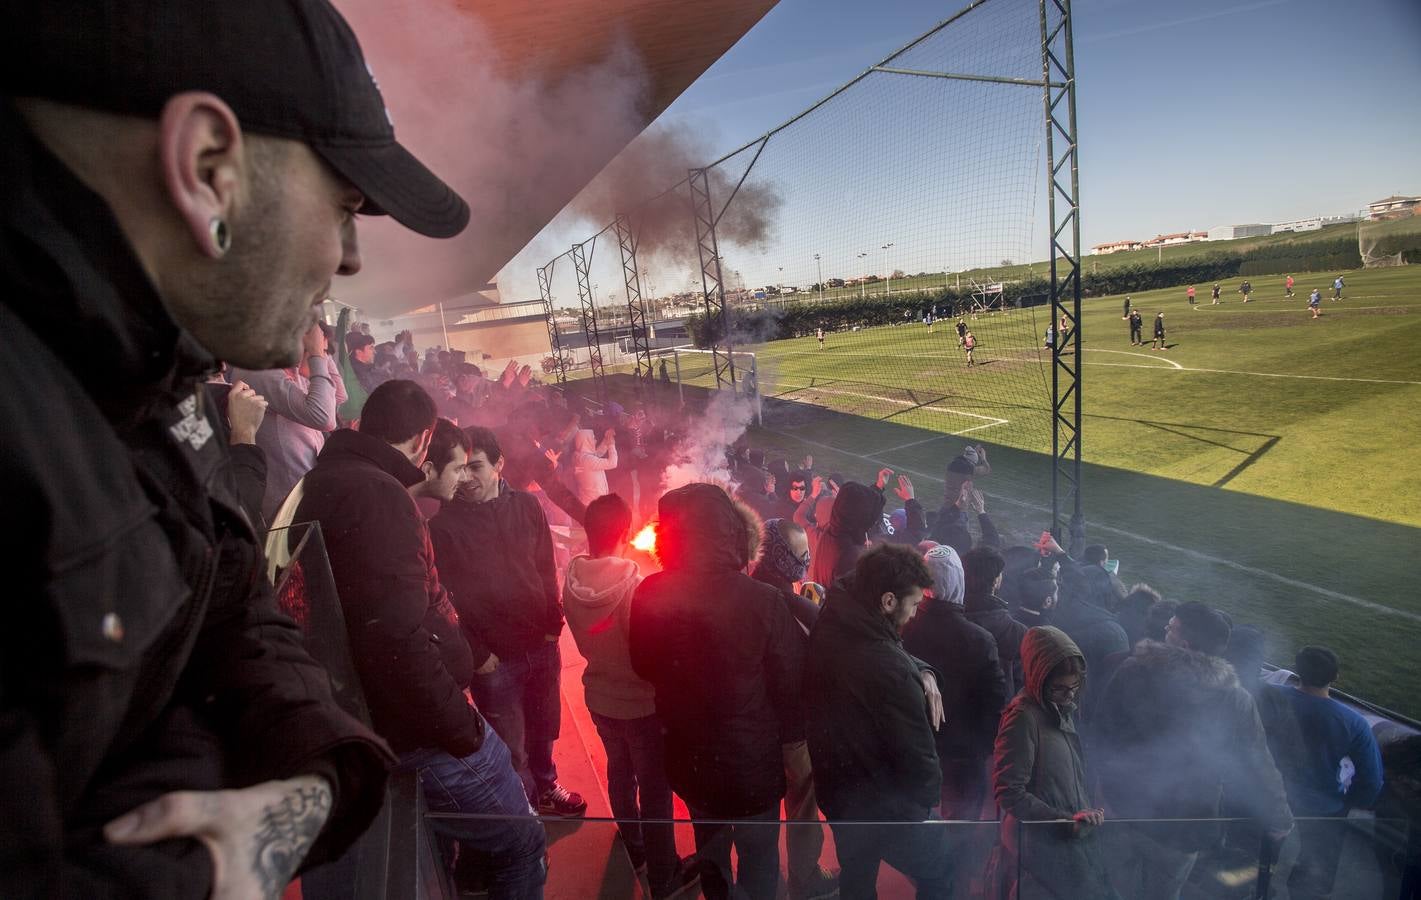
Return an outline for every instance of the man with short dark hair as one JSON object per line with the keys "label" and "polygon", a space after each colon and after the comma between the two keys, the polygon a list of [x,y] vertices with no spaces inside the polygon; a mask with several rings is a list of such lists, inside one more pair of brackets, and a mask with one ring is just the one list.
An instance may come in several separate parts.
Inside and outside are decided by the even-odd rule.
{"label": "man with short dark hair", "polygon": [[468,458],[473,445],[467,434],[447,418],[438,418],[425,459],[420,467],[426,479],[409,489],[427,520],[437,513],[443,504],[451,501],[458,489],[468,478]]}
{"label": "man with short dark hair", "polygon": [[[416,382],[391,379],[372,392],[363,409],[360,431],[340,430],[330,437],[314,468],[296,488],[300,497],[296,521],[319,521],[345,617],[352,655],[377,730],[400,755],[400,766],[417,771],[431,811],[527,816],[531,811],[505,745],[463,693],[475,669],[469,648],[460,633],[458,618],[436,570],[427,527],[411,493],[444,490],[450,486],[422,470],[437,426],[435,403]],[[528,821],[465,820],[437,825],[439,831],[493,857],[496,882],[512,897],[541,897],[543,840],[541,825]],[[452,442],[451,465],[466,452],[458,442]],[[456,470],[455,484],[466,475]]]}
{"label": "man with short dark hair", "polygon": [[367,392],[372,391],[389,377],[379,372],[374,367],[375,353],[375,340],[370,335],[357,331],[350,331],[344,336],[351,366],[361,387]]}
{"label": "man with short dark hair", "polygon": [[873,898],[880,862],[885,861],[914,880],[920,899],[950,896],[952,863],[945,830],[938,827],[871,826],[853,822],[921,822],[941,801],[941,775],[934,739],[935,723],[923,695],[923,665],[904,650],[899,632],[913,617],[934,579],[921,557],[911,548],[889,544],[876,547],[859,559],[852,574],[836,583],[811,635],[805,678],[806,728],[818,800],[833,830],[840,867],[841,895],[847,898]]}
{"label": "man with short dark hair", "polygon": [[1382,761],[1378,745],[1369,723],[1359,712],[1330,696],[1330,687],[1337,679],[1340,665],[1336,653],[1324,646],[1305,646],[1297,652],[1293,667],[1301,683],[1297,686],[1265,688],[1283,699],[1283,710],[1270,710],[1270,715],[1286,716],[1286,721],[1264,721],[1294,814],[1314,819],[1298,822],[1299,852],[1296,865],[1288,879],[1289,896],[1300,898],[1331,897],[1344,835],[1337,822],[1325,820],[1344,818],[1350,809],[1372,809],[1382,789]]}
{"label": "man with short dark hair", "polygon": [[[1144,640],[1118,668],[1097,702],[1088,736],[1103,797],[1114,819],[1207,820],[1219,818],[1222,797],[1257,821],[1277,841],[1293,828],[1284,786],[1266,742],[1252,696],[1240,684],[1231,666],[1217,655],[1227,647],[1231,628],[1226,618],[1203,603],[1180,603],[1169,623],[1164,644]],[[1123,897],[1178,898],[1200,851],[1219,840],[1219,825],[1207,822],[1117,824],[1110,835],[1114,841],[1112,882]]]}
{"label": "man with short dark hair", "polygon": [[989,631],[996,641],[999,661],[1006,680],[1007,698],[1011,698],[1024,683],[1021,666],[1020,645],[1027,629],[1025,625],[1013,618],[1006,602],[997,595],[1003,579],[1005,560],[996,550],[989,547],[977,547],[961,556],[965,583],[964,608],[967,619]]}
{"label": "man with short dark hair", "polygon": [[[383,212],[427,236],[452,236],[467,224],[468,206],[397,143],[380,95],[350,28],[328,2],[177,0],[103,3],[50,0],[0,6],[0,34],[13,36],[0,59],[0,377],[0,418],[7,423],[0,477],[9,514],[26,526],[7,542],[3,559],[13,614],[0,646],[5,672],[0,698],[0,782],[12,787],[0,803],[0,896],[274,896],[302,863],[337,855],[366,828],[381,800],[388,751],[376,737],[333,703],[327,675],[310,659],[291,620],[277,613],[255,534],[236,497],[229,457],[199,383],[222,360],[250,370],[291,366],[334,277],[360,269],[354,211]],[[278,844],[270,823],[286,825]]]}
{"label": "man with short dark hair", "polygon": [[[571,632],[588,664],[583,674],[586,705],[606,751],[609,801],[630,859],[638,871],[645,869],[654,899],[667,896],[682,888],[688,879],[677,855],[673,829],[673,797],[666,775],[664,728],[656,713],[654,687],[633,672],[628,647],[629,616],[633,593],[642,580],[636,564],[624,557],[632,519],[631,507],[615,492],[598,498],[588,504],[585,522],[589,554],[575,557],[568,567],[564,596],[564,609]],[[640,823],[640,818],[664,821]]]}
{"label": "man with short dark hair", "polygon": [[563,619],[549,527],[541,506],[530,494],[512,489],[502,478],[504,457],[494,432],[477,426],[465,430],[471,440],[467,478],[454,498],[431,520],[430,531],[436,558],[457,608],[463,633],[473,652],[475,669],[471,690],[481,712],[506,743],[531,801],[544,815],[581,816],[587,808],[582,796],[559,785],[551,751],[560,729],[560,653],[558,645]]}

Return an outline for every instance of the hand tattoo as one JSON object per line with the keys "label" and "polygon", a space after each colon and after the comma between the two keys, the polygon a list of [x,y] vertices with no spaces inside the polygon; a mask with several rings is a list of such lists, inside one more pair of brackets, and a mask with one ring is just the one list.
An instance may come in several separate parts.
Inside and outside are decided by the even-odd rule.
{"label": "hand tattoo", "polygon": [[254,837],[253,873],[262,887],[263,897],[279,897],[323,827],[331,811],[332,793],[324,779],[317,779],[315,785],[298,787],[290,792],[278,803],[266,806],[262,812],[261,827]]}

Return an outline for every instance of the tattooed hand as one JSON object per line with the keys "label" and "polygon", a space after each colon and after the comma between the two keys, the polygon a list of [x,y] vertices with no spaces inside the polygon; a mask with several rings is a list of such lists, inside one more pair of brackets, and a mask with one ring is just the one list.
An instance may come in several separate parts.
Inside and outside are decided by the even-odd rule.
{"label": "tattooed hand", "polygon": [[258,897],[270,900],[278,899],[323,827],[331,811],[332,793],[325,779],[309,775],[281,781],[271,781],[238,790],[203,792],[174,792],[162,796],[109,823],[103,831],[111,843],[140,845],[177,837],[190,837],[201,841],[211,853],[214,869],[213,900],[232,900]]}

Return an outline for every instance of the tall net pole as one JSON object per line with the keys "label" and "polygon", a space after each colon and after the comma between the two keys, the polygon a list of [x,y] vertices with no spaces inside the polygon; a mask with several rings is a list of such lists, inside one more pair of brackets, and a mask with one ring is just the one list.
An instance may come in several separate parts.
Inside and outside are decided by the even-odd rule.
{"label": "tall net pole", "polygon": [[552,371],[559,385],[565,385],[567,380],[565,361],[552,298],[551,281],[556,258],[546,266],[537,268],[537,275],[540,294],[543,303],[545,320],[548,333],[550,351],[554,366]]}
{"label": "tall net pole", "polygon": [[706,168],[690,170],[689,178],[698,252],[701,269],[702,292],[706,318],[706,326],[709,330],[716,389],[729,388],[735,391],[736,379],[721,267],[721,261],[716,233],[717,216],[712,202]]}
{"label": "tall net pole", "polygon": [[601,356],[601,339],[597,321],[594,295],[590,279],[590,254],[586,249],[589,244],[595,253],[596,236],[587,242],[573,245],[571,251],[575,269],[580,306],[580,322],[589,353],[589,364],[595,392],[599,401],[605,401],[606,390],[605,373]]}
{"label": "tall net pole", "polygon": [[1050,281],[1051,307],[1055,321],[1066,325],[1055,341],[1052,356],[1052,513],[1053,531],[1060,539],[1064,509],[1070,508],[1069,543],[1071,552],[1077,556],[1084,546],[1084,523],[1081,494],[1082,370],[1080,239],[1075,81],[1070,0],[1040,0],[1043,96],[1046,130],[1046,153],[1049,183],[1048,214],[1051,230],[1050,253]]}
{"label": "tall net pole", "polygon": [[617,215],[614,221],[614,227],[619,245],[628,312],[628,321],[634,360],[634,371],[638,393],[642,392],[653,379],[653,374],[646,311],[642,295],[636,252],[636,240],[627,215]]}

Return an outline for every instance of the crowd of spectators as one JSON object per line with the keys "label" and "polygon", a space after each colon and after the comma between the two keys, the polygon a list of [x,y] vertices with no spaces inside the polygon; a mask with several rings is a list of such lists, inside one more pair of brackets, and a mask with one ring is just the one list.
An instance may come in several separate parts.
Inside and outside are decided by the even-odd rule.
{"label": "crowd of spectators", "polygon": [[[1200,857],[1227,839],[1221,813],[1282,849],[1292,896],[1329,896],[1342,854],[1334,822],[1372,809],[1411,820],[1413,842],[1379,861],[1417,892],[1418,736],[1379,745],[1366,718],[1330,694],[1345,661],[1322,645],[1297,650],[1292,681],[1262,674],[1263,634],[1206,605],[1123,584],[1105,546],[1071,556],[1049,537],[1012,546],[986,510],[987,449],[969,445],[946,464],[942,503],[928,510],[910,479],[885,468],[862,481],[737,445],[717,471],[737,491],[699,480],[662,493],[661,475],[694,420],[669,405],[580,404],[510,361],[495,378],[453,349],[417,352],[410,332],[383,343],[347,315],[333,329],[312,321],[334,278],[361,269],[354,213],[386,214],[427,237],[452,237],[469,222],[468,205],[400,146],[353,33],[330,4],[154,2],[104,20],[61,0],[7,6],[0,27],[15,35],[0,99],[0,252],[5,496],[21,523],[4,556],[15,595],[0,681],[0,896],[276,897],[300,873],[305,898],[352,896],[351,848],[377,815],[391,770],[413,772],[431,811],[481,815],[437,819],[441,856],[462,889],[477,881],[495,898],[541,898],[548,866],[544,817],[580,817],[588,804],[557,772],[564,624],[583,657],[586,704],[607,751],[609,795],[628,857],[657,900],[699,889],[709,898],[778,896],[781,815],[789,819],[787,883],[793,900],[873,897],[881,862],[903,871],[922,897],[944,897],[977,883],[991,896],[1177,898]],[[295,622],[278,608],[266,564],[291,560],[299,522],[319,522],[363,707],[344,708]],[[932,818],[1001,822],[983,867]],[[681,860],[667,819],[675,792],[690,809],[697,852]],[[631,556],[631,530],[654,520],[655,560]],[[840,872],[823,867],[827,819]]]}

